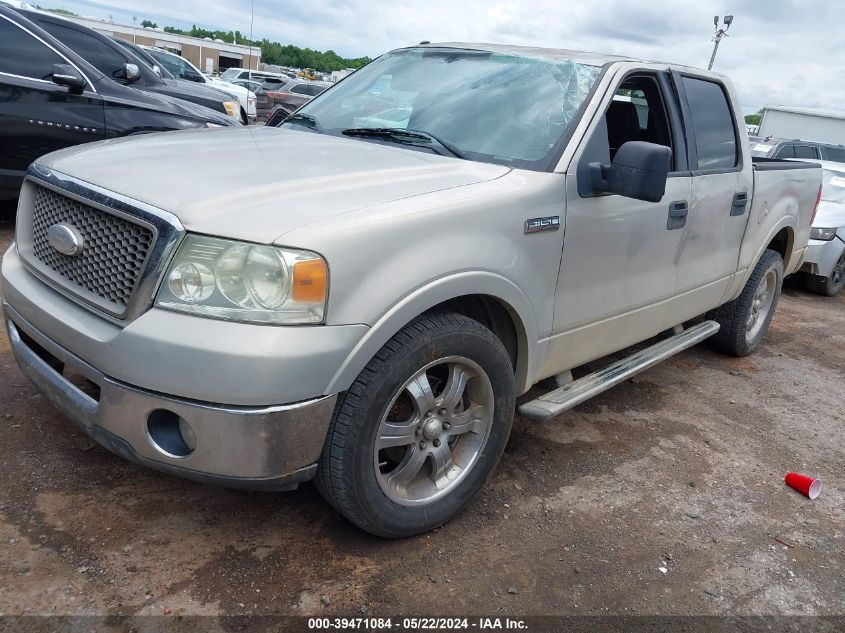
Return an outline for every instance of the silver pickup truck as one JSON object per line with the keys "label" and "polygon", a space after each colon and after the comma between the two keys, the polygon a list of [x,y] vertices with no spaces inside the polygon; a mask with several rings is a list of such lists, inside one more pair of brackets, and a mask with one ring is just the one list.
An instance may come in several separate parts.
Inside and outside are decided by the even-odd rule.
{"label": "silver pickup truck", "polygon": [[[147,466],[198,480],[254,489],[283,490],[313,478],[328,501],[352,522],[375,534],[397,538],[430,529],[450,519],[478,492],[506,446],[517,398],[540,382],[548,392],[520,406],[523,416],[546,420],[704,338],[725,354],[746,355],[758,348],[778,302],[782,278],[801,266],[822,178],[817,164],[751,159],[735,92],[725,77],[696,69],[574,51],[452,43],[412,47],[387,53],[314,99],[278,127],[189,131],[96,143],[47,155],[31,166],[19,200],[15,243],[2,258],[3,305],[11,346],[23,371],[59,409],[112,452]],[[613,354],[598,370],[573,380],[572,370]],[[618,352],[654,337],[631,354]]]}

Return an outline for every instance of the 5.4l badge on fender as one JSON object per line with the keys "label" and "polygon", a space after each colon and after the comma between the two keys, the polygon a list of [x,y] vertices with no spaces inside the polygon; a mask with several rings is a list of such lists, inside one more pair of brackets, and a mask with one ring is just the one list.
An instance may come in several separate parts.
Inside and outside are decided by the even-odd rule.
{"label": "5.4l badge on fender", "polygon": [[524,234],[548,231],[555,231],[560,229],[560,216],[549,216],[547,217],[533,218],[525,220]]}

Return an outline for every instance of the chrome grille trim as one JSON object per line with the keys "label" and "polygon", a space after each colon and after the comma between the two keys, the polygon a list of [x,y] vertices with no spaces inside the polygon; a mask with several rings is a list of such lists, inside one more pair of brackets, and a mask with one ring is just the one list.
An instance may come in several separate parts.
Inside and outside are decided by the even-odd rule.
{"label": "chrome grille trim", "polygon": [[[93,293],[106,303],[104,309],[123,315],[128,306],[130,298],[139,280],[155,238],[155,232],[145,225],[103,211],[45,187],[37,187],[33,209],[33,253],[40,262],[82,290]],[[48,235],[49,229],[61,222],[73,227],[84,246],[77,253],[63,254],[53,246]]]}
{"label": "chrome grille trim", "polygon": [[[166,266],[185,234],[185,229],[177,217],[166,211],[34,163],[29,169],[21,191],[16,231],[16,242],[18,251],[27,268],[56,290],[77,303],[95,311],[116,324],[124,324],[138,317],[151,306]],[[33,246],[33,217],[35,194],[40,186],[98,211],[150,230],[154,238],[139,276],[123,310],[119,304],[106,300],[71,281],[43,263],[35,254]]]}

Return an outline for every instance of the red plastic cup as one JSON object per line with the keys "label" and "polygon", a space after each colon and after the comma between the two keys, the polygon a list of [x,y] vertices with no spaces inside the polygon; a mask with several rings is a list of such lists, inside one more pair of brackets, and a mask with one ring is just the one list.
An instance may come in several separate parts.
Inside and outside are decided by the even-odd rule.
{"label": "red plastic cup", "polygon": [[785,483],[794,489],[811,499],[816,499],[820,493],[822,484],[820,480],[809,476],[793,472],[789,472],[785,477]]}

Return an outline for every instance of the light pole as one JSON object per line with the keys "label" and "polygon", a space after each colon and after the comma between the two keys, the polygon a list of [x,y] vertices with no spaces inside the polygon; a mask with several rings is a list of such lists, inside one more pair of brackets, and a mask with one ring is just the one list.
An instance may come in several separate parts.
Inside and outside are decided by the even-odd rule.
{"label": "light pole", "polygon": [[724,28],[719,28],[719,15],[714,16],[714,26],[716,30],[713,38],[714,44],[713,51],[708,66],[708,70],[712,69],[718,48],[722,38],[727,37],[727,32],[733,20],[733,15],[726,15],[724,18]]}
{"label": "light pole", "polygon": [[136,29],[137,17],[133,15],[133,43],[136,43]]}

